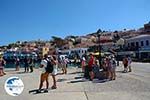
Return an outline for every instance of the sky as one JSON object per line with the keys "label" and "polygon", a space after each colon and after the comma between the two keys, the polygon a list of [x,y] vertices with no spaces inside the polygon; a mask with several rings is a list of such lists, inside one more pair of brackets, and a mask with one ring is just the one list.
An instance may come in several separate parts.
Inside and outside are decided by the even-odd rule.
{"label": "sky", "polygon": [[0,0],[0,45],[6,45],[13,42],[19,41],[23,41],[38,40],[38,39],[45,40],[50,40],[51,36],[56,36],[64,38],[65,36],[72,35],[79,35],[79,36],[88,34],[89,33],[97,31],[99,28],[103,30],[110,31],[128,29],[137,29],[141,27],[146,23],[150,22],[150,0]]}

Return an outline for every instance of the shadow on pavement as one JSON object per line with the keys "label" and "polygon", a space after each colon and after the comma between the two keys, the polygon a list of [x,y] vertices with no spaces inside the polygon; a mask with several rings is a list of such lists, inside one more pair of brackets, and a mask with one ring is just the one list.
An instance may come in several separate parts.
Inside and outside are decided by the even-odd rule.
{"label": "shadow on pavement", "polygon": [[24,74],[28,72],[26,72],[16,72],[16,74]]}
{"label": "shadow on pavement", "polygon": [[73,79],[81,79],[85,77],[83,77],[76,77]]}
{"label": "shadow on pavement", "polygon": [[58,79],[57,82],[62,82],[67,81],[67,79]]}
{"label": "shadow on pavement", "polygon": [[5,72],[16,72],[16,70],[14,69],[6,69]]}
{"label": "shadow on pavement", "polygon": [[[38,92],[39,89],[32,89],[34,90],[29,90],[29,94],[35,94],[33,95],[38,94],[48,93],[49,92],[44,92],[45,89],[41,89],[41,92]],[[53,89],[49,88],[48,91]]]}
{"label": "shadow on pavement", "polygon": [[34,73],[32,72],[26,72],[22,71],[24,72],[16,72],[16,74],[25,74]]}
{"label": "shadow on pavement", "polygon": [[78,74],[83,73],[79,71],[77,72],[67,73],[70,74]]}
{"label": "shadow on pavement", "polygon": [[92,83],[104,83],[110,81],[107,79],[104,79],[100,80],[93,80]]}
{"label": "shadow on pavement", "polygon": [[116,71],[116,73],[126,73],[123,71]]}
{"label": "shadow on pavement", "polygon": [[66,83],[76,83],[83,82],[87,82],[87,80],[77,80],[68,82]]}

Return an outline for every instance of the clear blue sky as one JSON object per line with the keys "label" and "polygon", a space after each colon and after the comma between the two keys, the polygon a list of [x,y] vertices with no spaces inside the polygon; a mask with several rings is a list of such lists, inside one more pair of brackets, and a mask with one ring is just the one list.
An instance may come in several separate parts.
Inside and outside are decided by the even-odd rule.
{"label": "clear blue sky", "polygon": [[128,29],[136,29],[142,27],[144,23],[147,23],[150,19],[150,0],[0,0],[0,45],[3,45],[20,40],[22,41],[27,40],[31,40],[44,39],[49,40],[51,36],[55,36],[64,37],[68,35],[84,35],[91,32],[95,32],[99,27],[103,30],[121,30],[125,28]]}

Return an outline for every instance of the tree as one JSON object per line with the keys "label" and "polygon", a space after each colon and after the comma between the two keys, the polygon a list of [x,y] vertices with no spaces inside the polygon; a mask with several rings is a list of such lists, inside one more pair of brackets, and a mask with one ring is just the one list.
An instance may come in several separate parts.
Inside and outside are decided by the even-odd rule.
{"label": "tree", "polygon": [[54,44],[55,46],[56,47],[60,48],[61,47],[65,44],[65,40],[62,39],[62,38],[54,36],[52,36],[52,41],[51,41],[53,46]]}
{"label": "tree", "polygon": [[21,44],[21,41],[17,41],[16,44]]}
{"label": "tree", "polygon": [[9,44],[7,48],[10,49],[18,46],[18,45],[14,43],[10,43],[12,44]]}
{"label": "tree", "polygon": [[125,27],[124,31],[128,30],[126,29]]}
{"label": "tree", "polygon": [[74,39],[78,37],[76,36],[71,35],[66,37],[65,38],[65,39],[72,38]]}
{"label": "tree", "polygon": [[101,28],[100,30],[99,28],[96,33],[98,34],[102,32]]}

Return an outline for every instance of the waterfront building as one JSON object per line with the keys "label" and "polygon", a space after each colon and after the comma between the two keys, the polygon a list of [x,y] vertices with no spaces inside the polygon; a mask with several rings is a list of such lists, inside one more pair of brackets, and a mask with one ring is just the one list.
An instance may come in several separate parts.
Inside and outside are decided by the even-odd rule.
{"label": "waterfront building", "polygon": [[126,50],[127,51],[134,51],[136,53],[136,57],[140,58],[138,59],[143,59],[144,58],[145,59],[150,58],[150,35],[141,35],[127,39],[125,44]]}
{"label": "waterfront building", "polygon": [[57,51],[60,53],[58,54],[65,55],[69,55],[67,56],[72,55],[77,55],[81,58],[86,52],[87,54],[88,48],[74,48],[72,49],[65,50],[61,50]]}

